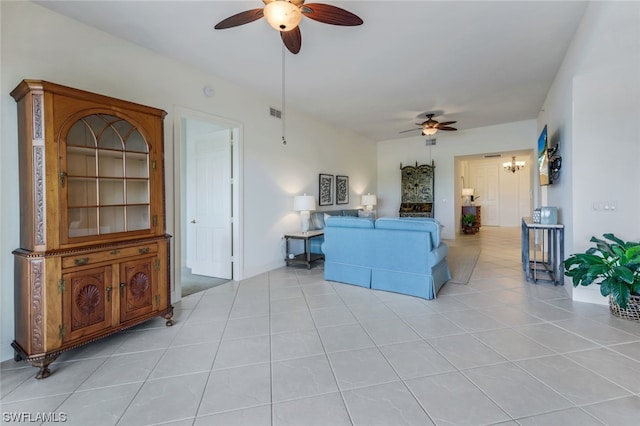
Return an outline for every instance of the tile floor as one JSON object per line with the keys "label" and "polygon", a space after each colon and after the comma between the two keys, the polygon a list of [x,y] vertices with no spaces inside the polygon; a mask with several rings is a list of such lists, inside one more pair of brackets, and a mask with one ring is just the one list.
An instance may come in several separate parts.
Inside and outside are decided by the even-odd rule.
{"label": "tile floor", "polygon": [[190,269],[185,268],[181,271],[182,297],[185,297],[195,293],[207,290],[214,287],[225,283],[229,281],[228,279],[198,275],[191,273]]}
{"label": "tile floor", "polygon": [[614,318],[605,306],[578,303],[568,299],[562,287],[524,282],[521,268],[518,229],[484,227],[478,235],[461,237],[453,244],[478,244],[483,249],[469,285],[445,284],[437,299],[431,301],[324,281],[321,267],[307,269],[283,268],[237,283],[229,283],[187,297],[175,304],[177,323],[170,329],[159,319],[63,355],[52,365],[53,375],[45,380],[34,380],[35,369],[9,360],[1,364],[1,396],[3,421],[8,423],[16,413],[26,413],[33,421],[40,413],[56,415],[72,425],[332,425],[612,425],[616,426],[640,424],[640,324]]}

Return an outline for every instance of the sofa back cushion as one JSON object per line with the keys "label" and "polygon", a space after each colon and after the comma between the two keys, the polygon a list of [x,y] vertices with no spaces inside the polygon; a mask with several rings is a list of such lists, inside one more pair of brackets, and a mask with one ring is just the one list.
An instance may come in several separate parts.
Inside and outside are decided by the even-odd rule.
{"label": "sofa back cushion", "polygon": [[437,220],[428,218],[381,218],[376,220],[375,225],[376,229],[382,229],[401,230],[421,232],[429,232],[431,235],[431,243],[434,248],[440,246],[440,224]]}
{"label": "sofa back cushion", "polygon": [[358,228],[364,228],[371,229],[375,228],[373,219],[365,218],[361,218],[349,216],[331,216],[325,220],[325,229],[328,227]]}
{"label": "sofa back cushion", "polygon": [[341,216],[358,217],[361,210],[357,209],[343,209],[341,210],[337,210],[317,211],[311,212],[310,217],[310,230],[321,230],[325,228],[325,221],[328,217],[333,216]]}
{"label": "sofa back cushion", "polygon": [[359,217],[358,216],[358,209],[345,209],[341,210],[343,216]]}
{"label": "sofa back cushion", "polygon": [[370,268],[370,247],[376,231],[372,220],[346,216],[331,216],[325,220],[324,238],[324,242],[322,246],[322,250],[325,255],[325,274],[328,268],[333,270],[337,267],[350,269],[355,268],[366,268],[356,273],[357,277],[357,282],[347,281],[361,285],[369,282]]}

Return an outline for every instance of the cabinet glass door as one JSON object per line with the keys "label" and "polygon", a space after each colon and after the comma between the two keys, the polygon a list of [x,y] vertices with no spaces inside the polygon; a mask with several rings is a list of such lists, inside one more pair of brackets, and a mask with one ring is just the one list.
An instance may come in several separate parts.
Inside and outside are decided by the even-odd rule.
{"label": "cabinet glass door", "polygon": [[79,119],[69,130],[66,137],[66,156],[63,160],[63,191],[66,189],[68,238],[109,234],[150,229],[149,147],[144,138],[138,129],[126,120],[107,114],[93,114]]}

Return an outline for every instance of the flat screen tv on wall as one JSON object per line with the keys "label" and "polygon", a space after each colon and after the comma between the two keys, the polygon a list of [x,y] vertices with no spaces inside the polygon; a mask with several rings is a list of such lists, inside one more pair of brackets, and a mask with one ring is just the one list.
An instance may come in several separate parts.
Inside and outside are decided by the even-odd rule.
{"label": "flat screen tv on wall", "polygon": [[547,126],[545,125],[538,139],[538,161],[539,179],[540,186],[552,184],[549,175],[548,147]]}

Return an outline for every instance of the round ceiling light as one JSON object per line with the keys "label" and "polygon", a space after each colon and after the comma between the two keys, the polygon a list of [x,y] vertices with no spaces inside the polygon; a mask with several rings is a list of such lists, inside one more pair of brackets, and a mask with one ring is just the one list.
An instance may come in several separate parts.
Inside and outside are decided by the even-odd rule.
{"label": "round ceiling light", "polygon": [[264,7],[263,12],[265,18],[270,25],[275,29],[282,32],[293,30],[300,23],[302,16],[301,9],[287,0],[277,0],[269,3]]}

